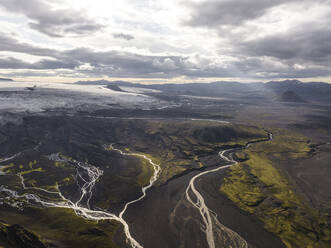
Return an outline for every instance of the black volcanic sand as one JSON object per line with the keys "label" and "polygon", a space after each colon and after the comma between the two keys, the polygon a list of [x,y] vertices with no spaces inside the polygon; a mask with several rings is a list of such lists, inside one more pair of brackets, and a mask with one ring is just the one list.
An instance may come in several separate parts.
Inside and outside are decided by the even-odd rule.
{"label": "black volcanic sand", "polygon": [[288,175],[288,179],[295,185],[294,191],[299,193],[307,199],[315,209],[330,212],[330,201],[331,197],[330,192],[330,179],[331,169],[330,165],[331,157],[330,158],[331,150],[331,103],[312,102],[308,104],[282,104],[262,105],[258,107],[247,106],[242,110],[240,110],[236,118],[238,122],[247,123],[251,123],[255,125],[261,125],[274,128],[282,128],[300,133],[306,136],[311,142],[311,147],[313,151],[310,158],[284,162],[278,161],[275,165]]}
{"label": "black volcanic sand", "polygon": [[[129,222],[131,232],[136,239],[147,248],[158,247],[208,247],[205,234],[200,230],[201,218],[197,210],[190,205],[186,199],[185,191],[189,181],[197,172],[192,173],[170,181],[166,184],[148,191],[147,197],[142,201],[129,208],[124,218]],[[205,198],[207,206],[218,214],[221,223],[237,232],[248,241],[251,248],[280,248],[285,247],[278,238],[264,229],[262,224],[257,218],[242,211],[238,208],[229,200],[225,196],[221,195],[218,189],[223,176],[219,171],[214,175],[206,175],[196,181],[197,188]]]}
{"label": "black volcanic sand", "polygon": [[182,244],[185,247],[207,247],[204,234],[200,229],[200,214],[190,206],[185,197],[185,190],[189,180],[198,172],[193,172],[181,177],[170,181],[166,184],[148,191],[147,197],[142,201],[137,203],[132,207],[130,207],[124,217],[129,223],[131,232],[136,239],[147,248],[150,247],[181,247]]}
{"label": "black volcanic sand", "polygon": [[330,177],[331,171],[330,167],[331,155],[331,145],[325,145],[324,147],[326,151],[318,151],[315,155],[310,158],[302,160],[296,161],[292,161],[288,163],[279,163],[278,166],[288,173],[292,179],[293,183],[299,186],[297,190],[308,199],[312,206],[319,210],[323,210],[326,212],[331,212],[331,206],[330,202],[331,196],[331,191],[326,189],[331,189],[331,182]]}
{"label": "black volcanic sand", "polygon": [[330,164],[331,158],[331,110],[330,112],[331,106],[326,107],[325,105],[321,105],[319,111],[315,111],[309,114],[304,115],[304,120],[288,126],[289,128],[302,133],[311,139],[310,143],[312,150],[310,158],[298,161],[293,161],[288,165],[280,163],[281,168],[287,171],[301,190],[301,191],[311,202],[317,209],[322,208],[326,208],[329,212],[331,209],[330,201],[331,197],[331,191],[326,189],[331,189],[331,182],[330,178],[331,172],[331,168]]}
{"label": "black volcanic sand", "polygon": [[282,243],[280,239],[273,234],[265,230],[261,221],[253,215],[239,209],[224,195],[219,191],[221,181],[222,183],[224,176],[224,171],[213,174],[207,174],[197,181],[197,190],[204,196],[207,206],[218,214],[220,222],[231,229],[235,231],[246,240],[251,248],[261,248],[265,247],[272,248],[285,248],[286,246]]}

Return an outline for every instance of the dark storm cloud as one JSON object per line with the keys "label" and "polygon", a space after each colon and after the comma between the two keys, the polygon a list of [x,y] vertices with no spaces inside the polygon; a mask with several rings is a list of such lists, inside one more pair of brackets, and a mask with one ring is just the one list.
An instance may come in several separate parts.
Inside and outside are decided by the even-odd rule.
{"label": "dark storm cloud", "polygon": [[28,25],[33,29],[52,37],[61,37],[67,35],[81,35],[90,33],[101,29],[102,25],[99,24],[88,18],[81,12],[71,10],[67,9],[53,9],[50,5],[45,2],[38,0],[0,0],[0,6],[7,10],[15,13],[19,13],[24,15],[32,21]]}
{"label": "dark storm cloud", "polygon": [[330,68],[321,66],[314,66],[309,65],[300,67],[296,67],[295,64],[291,64],[281,63],[276,60],[269,60],[263,57],[259,57],[249,58],[242,57],[239,61],[233,63],[233,67],[235,71],[236,70],[235,74],[241,76],[250,75],[254,78],[268,79],[283,78],[305,78],[330,76],[331,72]]}
{"label": "dark storm cloud", "polygon": [[[263,50],[258,49],[259,45],[251,43],[246,43],[238,44],[241,50],[242,55],[235,60],[223,66],[215,64],[213,61],[204,60],[203,62],[196,61],[192,62],[189,57],[181,56],[152,56],[112,50],[110,51],[96,51],[92,49],[84,48],[65,50],[46,49],[19,42],[12,38],[6,38],[6,36],[1,36],[0,41],[0,51],[8,51],[41,56],[46,58],[34,63],[30,63],[12,58],[4,58],[0,59],[0,69],[31,69],[35,73],[36,70],[40,70],[41,74],[45,72],[54,74],[59,69],[65,69],[66,72],[61,71],[56,75],[68,75],[73,76],[78,73],[82,76],[88,76],[99,77],[103,76],[118,77],[157,78],[171,78],[179,76],[185,76],[193,78],[198,77],[244,77],[267,78],[287,77],[291,78],[302,77],[326,76],[331,75],[330,69],[322,67],[308,67],[299,69],[294,67],[293,62],[287,62],[283,57],[281,60],[286,62],[282,63],[271,60],[265,60],[263,56],[272,56]],[[329,37],[326,33],[324,39],[318,38],[325,41]],[[329,48],[326,44],[324,52]],[[253,47],[257,47],[255,51]]]}
{"label": "dark storm cloud", "polygon": [[129,34],[119,33],[115,33],[114,32],[113,37],[117,39],[121,39],[128,40],[128,41],[134,39],[135,37]]}
{"label": "dark storm cloud", "polygon": [[[331,61],[331,30],[330,26],[331,20],[331,12],[325,15],[326,11],[330,11],[331,0],[305,0],[301,1],[295,0],[239,0],[235,1],[229,0],[208,0],[200,3],[189,4],[191,11],[191,16],[189,20],[186,24],[195,27],[205,27],[214,29],[223,40],[227,40],[231,47],[230,55],[235,59],[228,67],[231,73],[240,76],[244,76],[262,78],[280,78],[284,77],[293,78],[297,77],[301,78],[308,77],[331,76],[331,71],[330,67]],[[324,13],[320,17],[315,19],[307,18],[310,22],[299,22],[295,25],[289,26],[285,31],[270,33],[263,35],[258,33],[254,36],[255,30],[251,30],[247,22],[254,23],[258,26],[261,24],[259,18],[267,14],[273,8],[282,5],[285,9],[293,3],[291,12],[299,11],[300,7],[305,6],[305,9],[315,5],[324,6]],[[241,27],[240,32],[232,32],[232,27]],[[280,16],[280,18],[288,18],[285,16]],[[231,27],[227,29],[224,27]]]}
{"label": "dark storm cloud", "polygon": [[4,34],[0,33],[0,51],[5,51],[23,53],[39,56],[53,56],[57,53],[55,50],[44,48],[42,48],[25,43],[19,41],[13,38],[9,37]]}
{"label": "dark storm cloud", "polygon": [[74,69],[81,64],[78,63],[80,62],[70,62],[55,60],[41,60],[41,61],[34,63],[31,65],[31,69],[43,70],[60,69]]}
{"label": "dark storm cloud", "polygon": [[154,74],[166,77],[170,75],[179,75],[184,67],[185,61],[188,59],[178,56],[149,56],[119,51],[105,51],[100,52],[85,48],[81,48],[62,51],[58,51],[54,49],[49,49],[39,48],[35,46],[17,41],[18,40],[1,35],[0,38],[0,51],[6,51],[39,56],[52,57],[54,60],[42,60],[34,64],[26,63],[22,61],[14,59],[3,59],[1,68],[12,69],[39,69],[43,70],[50,69],[73,69],[81,70],[77,67],[86,64],[92,65],[93,70],[87,70],[83,73],[92,74],[96,74],[120,76],[128,76],[128,75],[141,77],[145,75],[148,77]]}
{"label": "dark storm cloud", "polygon": [[94,68],[93,70],[85,71],[85,73],[90,73],[94,75],[99,74],[110,76],[125,77],[154,77],[158,76],[165,77],[170,77],[182,74],[185,66],[185,58],[178,56],[149,56],[119,51],[113,51],[99,52],[84,48],[77,49],[65,51],[63,55],[68,58],[69,57],[82,64],[88,63]]}
{"label": "dark storm cloud", "polygon": [[0,69],[25,69],[29,67],[31,65],[20,60],[13,58],[0,58]]}
{"label": "dark storm cloud", "polygon": [[242,23],[248,20],[252,20],[257,18],[263,15],[271,8],[275,6],[280,5],[286,2],[290,2],[294,0],[287,1],[283,0],[235,0],[237,1],[229,0],[221,0],[219,1],[213,0],[202,2],[189,4],[192,10],[191,16],[189,20],[186,24],[192,26],[213,27],[227,25],[237,25]]}
{"label": "dark storm cloud", "polygon": [[[290,3],[305,4],[307,9],[312,4],[319,4],[320,6],[331,7],[331,0],[304,0],[300,1],[296,0],[239,0],[235,1],[231,0],[209,1],[191,4],[192,14],[188,24],[192,26],[205,26],[215,28],[218,32],[219,36],[229,41],[232,46],[232,54],[237,57],[244,55],[245,58],[263,56],[276,58],[282,61],[285,60],[289,63],[315,63],[325,65],[331,62],[331,30],[330,26],[331,20],[331,12],[325,17],[305,23],[298,24],[281,33],[272,33],[265,36],[257,34],[255,38],[252,34],[255,30],[245,30],[245,26],[244,22],[249,20],[253,21],[267,13],[268,10],[282,4],[285,6]],[[233,33],[221,28],[226,25],[243,26],[243,32]],[[246,40],[248,35],[250,35],[249,41]]]}
{"label": "dark storm cloud", "polygon": [[0,69],[26,69],[41,70],[62,69],[75,69],[78,65],[79,64],[73,63],[67,63],[55,60],[42,60],[35,63],[30,63],[10,57],[8,58],[0,58]]}
{"label": "dark storm cloud", "polygon": [[322,26],[313,26],[312,23],[309,27],[300,29],[299,27],[291,32],[266,36],[262,38],[240,43],[238,45],[240,52],[251,56],[268,56],[280,59],[281,60],[286,60],[294,62],[308,62],[325,65],[331,64],[331,30],[330,26],[326,24]]}
{"label": "dark storm cloud", "polygon": [[197,27],[218,28],[229,25],[232,26],[239,26],[248,21],[255,20],[263,16],[273,8],[282,5],[287,6],[294,3],[301,5],[304,4],[310,4],[331,5],[331,0],[207,0],[196,3],[191,3],[189,1],[186,5],[190,8],[191,12],[190,18],[185,24],[190,26]]}
{"label": "dark storm cloud", "polygon": [[101,75],[121,77],[133,77],[170,78],[178,76],[199,77],[223,77],[234,76],[228,68],[224,68],[220,66],[207,67],[192,63],[188,57],[180,56],[150,56],[124,52],[120,51],[96,52],[89,49],[77,49],[73,50],[65,51],[66,56],[70,57],[83,64],[88,63],[96,69],[86,72],[95,75]]}
{"label": "dark storm cloud", "polygon": [[69,76],[76,76],[72,73],[64,72],[60,72],[56,70],[51,71],[43,70],[42,71],[38,70],[19,70],[12,72],[0,73],[1,77],[11,78],[18,77],[47,77],[51,76],[55,77],[62,76],[64,77]]}

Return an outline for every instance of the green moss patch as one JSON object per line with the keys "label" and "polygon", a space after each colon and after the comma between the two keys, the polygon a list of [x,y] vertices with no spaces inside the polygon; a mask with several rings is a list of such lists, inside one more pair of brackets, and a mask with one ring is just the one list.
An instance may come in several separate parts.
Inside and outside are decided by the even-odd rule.
{"label": "green moss patch", "polygon": [[283,159],[281,160],[304,158],[308,156],[310,149],[307,139],[301,135],[278,130],[275,130],[274,140],[267,142],[254,145],[245,151],[250,159],[246,161],[230,168],[228,174],[219,190],[242,209],[257,216],[264,224],[266,229],[280,237],[284,244],[290,248],[298,247],[307,248],[324,248],[329,247],[331,234],[328,225],[326,215],[319,212],[307,205],[303,198],[298,195],[293,191],[293,187],[289,182],[286,176],[275,166],[277,159]]}
{"label": "green moss patch", "polygon": [[47,240],[49,243],[56,242],[56,243],[66,247],[79,247],[86,248],[90,247],[111,248],[116,247],[113,238],[114,235],[121,226],[119,223],[110,221],[98,221],[100,222],[89,221],[81,217],[78,217],[72,210],[57,208],[38,209],[32,208],[28,208],[21,212],[16,212],[5,209],[0,209],[0,218],[5,221],[11,224],[19,224],[40,235],[43,240]]}

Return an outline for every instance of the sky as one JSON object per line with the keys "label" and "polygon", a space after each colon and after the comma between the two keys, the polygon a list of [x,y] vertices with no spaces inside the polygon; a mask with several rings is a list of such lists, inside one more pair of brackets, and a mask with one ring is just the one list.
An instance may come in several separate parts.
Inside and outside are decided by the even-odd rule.
{"label": "sky", "polygon": [[119,0],[0,0],[0,77],[13,78],[19,80],[30,80],[72,82],[84,79],[99,79],[124,80],[149,83],[158,82],[203,82],[221,80],[246,81],[264,81],[286,79],[300,79],[304,81],[322,81],[331,82],[331,0]]}

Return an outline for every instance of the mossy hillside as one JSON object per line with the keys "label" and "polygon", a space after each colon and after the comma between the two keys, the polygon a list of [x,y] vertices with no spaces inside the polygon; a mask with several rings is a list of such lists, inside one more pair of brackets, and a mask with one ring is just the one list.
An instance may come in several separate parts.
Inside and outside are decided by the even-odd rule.
{"label": "mossy hillside", "polygon": [[[46,156],[37,156],[38,159],[34,160],[30,160],[32,156],[24,154],[5,167],[4,171],[6,174],[0,176],[2,183],[7,188],[16,191],[20,195],[27,193],[37,194],[43,199],[48,201],[55,202],[63,200],[58,195],[54,194],[49,194],[37,189],[32,189],[35,187],[56,192],[58,191],[58,187],[60,187],[63,194],[66,195],[68,190],[73,190],[76,185],[73,175],[75,175],[75,168],[67,163],[61,167],[55,166],[56,161],[50,161]],[[15,200],[11,199],[4,200],[4,202],[13,206],[25,207],[30,205],[24,197]],[[22,180],[22,176],[26,189],[23,188]],[[1,193],[5,196],[7,194]]]}
{"label": "mossy hillside", "polygon": [[[3,173],[9,173],[11,172],[11,168],[15,167],[15,164],[13,163],[9,163],[11,164],[7,164],[1,165],[0,171]],[[20,167],[21,169],[21,166]]]}
{"label": "mossy hillside", "polygon": [[[40,190],[31,188],[30,187],[38,183],[37,182],[32,180],[26,181],[25,180],[25,185],[29,185],[30,186],[24,189],[22,184],[21,182],[21,178],[15,175],[4,175],[0,177],[1,181],[1,185],[2,185],[6,188],[15,191],[18,195],[31,194],[36,194],[42,199],[46,201],[55,202],[61,202],[63,201],[61,197],[59,195],[55,194],[50,194]],[[16,208],[17,209],[21,209],[22,207],[26,207],[31,206],[31,202],[28,201],[25,197],[13,198],[8,198],[8,193],[4,192],[0,192],[0,199],[1,204],[8,204]],[[58,188],[50,188],[49,190],[56,192]],[[40,204],[36,204],[37,207]]]}
{"label": "mossy hillside", "polygon": [[120,231],[121,226],[119,223],[111,221],[100,221],[98,222],[90,221],[78,216],[70,209],[54,208],[41,209],[33,208],[27,208],[20,212],[13,211],[2,207],[0,209],[0,218],[10,224],[19,224],[39,235],[43,241],[45,240],[51,243],[56,239],[56,243],[66,247],[78,247],[87,248],[91,247],[110,248],[116,247],[113,240],[114,234]]}
{"label": "mossy hillside", "polygon": [[242,162],[248,160],[249,158],[248,154],[243,151],[239,151],[235,153],[234,156],[235,160],[239,162]]}
{"label": "mossy hillside", "polygon": [[14,159],[12,163],[4,166],[3,171],[7,174],[16,175],[20,174],[24,178],[24,182],[27,187],[38,187],[43,188],[47,190],[55,190],[57,185],[64,186],[75,183],[71,175],[75,175],[75,168],[67,163],[61,162],[61,166],[58,162],[49,160],[43,156],[38,156],[38,160],[33,160],[29,161],[27,157],[21,156],[20,158]]}
{"label": "mossy hillside", "polygon": [[145,186],[149,184],[150,180],[150,179],[153,175],[154,174],[154,170],[152,166],[149,162],[144,159],[141,159],[141,163],[140,172],[137,178],[137,181],[140,186]]}
{"label": "mossy hillside", "polygon": [[[161,182],[164,181],[189,169],[198,169],[205,166],[215,165],[221,162],[217,156],[218,152],[225,147],[236,147],[244,145],[248,142],[258,140],[262,138],[266,138],[266,133],[262,130],[254,128],[241,126],[219,124],[202,122],[203,123],[198,122],[187,130],[182,133],[179,137],[171,137],[175,146],[169,147],[166,154],[161,154],[162,164],[163,169],[161,175]],[[215,158],[211,160],[206,158],[211,157],[211,156]],[[213,161],[212,163],[204,162],[206,161]]]}
{"label": "mossy hillside", "polygon": [[42,248],[46,248],[46,246],[41,242],[40,238],[36,234],[32,233],[21,226],[16,224],[15,225],[11,225],[4,223],[0,221],[0,247],[12,248],[19,247],[25,247]]}
{"label": "mossy hillside", "polygon": [[[136,180],[137,184],[141,186],[145,186],[149,184],[150,180],[154,173],[153,165],[146,159],[140,156],[144,155],[153,161],[153,163],[160,164],[160,160],[148,154],[140,153],[136,153],[137,155],[130,155],[134,153],[127,147],[120,147],[120,150],[129,155],[127,155],[123,155],[125,159],[132,157],[130,158],[135,158],[134,160],[138,162],[133,166],[131,166],[126,170],[130,172],[129,174],[130,176],[136,178]],[[114,151],[112,145],[106,145],[104,146],[105,150],[110,151],[117,153],[118,153],[118,151]]]}
{"label": "mossy hillside", "polygon": [[[158,183],[162,184],[172,177],[181,173],[186,170],[194,169],[198,169],[204,166],[208,166],[215,165],[220,162],[215,155],[225,147],[237,147],[245,144],[249,141],[254,141],[266,138],[266,131],[249,126],[235,125],[206,121],[191,121],[143,120],[116,120],[109,130],[115,142],[119,135],[121,141],[115,144],[120,147],[127,147],[132,151],[139,153],[147,154],[159,161],[162,168],[161,174]],[[206,161],[212,161],[212,163],[206,163]],[[207,158],[213,157],[212,160]]]}
{"label": "mossy hillside", "polygon": [[230,175],[224,179],[224,183],[222,186],[221,190],[227,194],[229,198],[238,204],[243,208],[253,214],[254,207],[259,204],[266,198],[261,189],[260,182],[257,177],[250,172],[248,167],[244,165],[240,164],[232,167]]}
{"label": "mossy hillside", "polygon": [[[93,197],[92,201],[94,206],[112,211],[114,206],[122,205],[124,203],[138,198],[141,194],[141,188],[149,184],[151,178],[154,172],[153,167],[147,160],[139,156],[123,155],[120,152],[113,150],[111,146],[104,146],[109,159],[106,165],[101,168],[103,170],[103,174],[95,186],[93,193]],[[126,153],[132,152],[128,147],[117,145],[113,145],[117,148]],[[156,159],[148,155],[139,152],[140,155],[145,155],[152,159],[156,163],[158,163]]]}
{"label": "mossy hillside", "polygon": [[302,158],[308,157],[311,150],[309,143],[310,142],[308,138],[298,133],[285,130],[277,129],[273,129],[272,131],[274,135],[274,140],[268,142],[260,143],[256,144],[250,148],[251,153],[252,152],[265,154],[276,160],[280,159],[283,160]]}
{"label": "mossy hillside", "polygon": [[[267,137],[266,132],[257,128],[216,123],[204,121],[176,121],[134,120],[114,120],[115,124],[108,128],[109,134],[112,138],[114,147],[119,149],[126,153],[135,153],[147,156],[155,163],[161,165],[161,171],[159,179],[156,183],[157,186],[165,182],[171,178],[188,170],[197,169],[206,166],[213,166],[218,165],[222,162],[217,155],[222,148],[224,142],[233,142],[236,147],[235,139],[241,139],[244,145],[249,141]],[[102,167],[104,174],[96,186],[94,201],[95,206],[110,210],[117,207],[117,205],[137,198],[137,193],[141,194],[141,186],[148,184],[153,172],[153,166],[146,160],[137,156],[132,156],[122,155],[118,152],[111,149],[111,145],[103,147],[108,151],[108,156],[113,160],[109,160],[109,166]],[[208,137],[218,131],[218,142],[210,141]],[[234,140],[229,136],[236,134]],[[116,142],[118,136],[120,136],[120,142]],[[106,192],[104,195],[98,192]],[[230,135],[226,133],[230,131]]]}
{"label": "mossy hillside", "polygon": [[275,130],[274,140],[267,142],[257,144],[244,151],[249,156],[249,160],[230,168],[228,176],[225,178],[220,190],[242,209],[255,215],[264,222],[266,229],[278,235],[287,247],[291,248],[298,247],[309,248],[328,247],[327,244],[330,240],[330,230],[327,225],[327,220],[325,215],[321,214],[306,204],[302,197],[298,195],[293,191],[293,187],[289,182],[285,175],[275,166],[276,161],[281,157],[285,159],[298,159],[300,155],[303,158],[309,156],[310,149],[306,138],[298,134],[277,130]]}
{"label": "mossy hillside", "polygon": [[0,185],[2,185],[12,189],[16,191],[18,191],[22,190],[22,186],[21,181],[19,177],[15,175],[3,175],[1,176],[0,177],[1,183]]}

